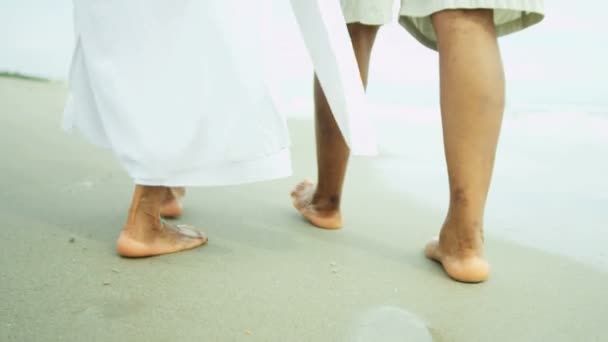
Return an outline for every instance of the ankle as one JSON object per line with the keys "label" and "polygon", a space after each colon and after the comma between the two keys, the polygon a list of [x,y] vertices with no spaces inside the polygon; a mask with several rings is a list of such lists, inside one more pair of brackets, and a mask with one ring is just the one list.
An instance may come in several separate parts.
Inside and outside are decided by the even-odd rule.
{"label": "ankle", "polygon": [[453,235],[465,237],[476,240],[483,241],[483,210],[476,210],[473,208],[465,206],[458,206],[450,205],[442,230]]}
{"label": "ankle", "polygon": [[145,226],[153,228],[159,227],[161,226],[160,217],[160,209],[163,193],[165,189],[161,187],[144,187],[143,191],[135,194],[130,208],[126,226],[128,227],[135,228]]}
{"label": "ankle", "polygon": [[321,211],[328,211],[326,212],[339,211],[340,209],[340,194],[323,194],[315,191],[312,202],[316,210]]}
{"label": "ankle", "polygon": [[484,236],[483,235],[483,225],[481,220],[467,220],[450,217],[447,217],[440,232],[440,242],[444,245],[450,245],[462,252],[469,251],[480,251],[483,247]]}

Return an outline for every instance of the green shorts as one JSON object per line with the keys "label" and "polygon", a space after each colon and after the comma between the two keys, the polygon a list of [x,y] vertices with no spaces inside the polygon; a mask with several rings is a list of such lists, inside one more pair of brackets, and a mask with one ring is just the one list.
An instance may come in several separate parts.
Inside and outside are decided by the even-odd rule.
{"label": "green shorts", "polygon": [[[399,13],[401,25],[419,41],[426,46],[432,49],[437,49],[436,36],[431,20],[431,15],[442,10],[455,9],[492,9],[494,13],[494,21],[498,37],[524,29],[539,22],[543,19],[543,0],[401,0],[401,5]],[[353,23],[358,22],[370,25],[382,25],[388,23],[392,20],[392,12],[394,0],[341,0],[342,7],[347,23]]]}

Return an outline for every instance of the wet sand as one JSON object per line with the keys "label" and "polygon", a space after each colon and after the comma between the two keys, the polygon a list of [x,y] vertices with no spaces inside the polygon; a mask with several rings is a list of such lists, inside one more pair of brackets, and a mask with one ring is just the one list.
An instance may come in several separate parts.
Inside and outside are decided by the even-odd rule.
{"label": "wet sand", "polygon": [[65,135],[59,128],[66,85],[0,78],[0,171],[0,214],[4,221],[0,233],[0,341],[414,341],[592,341],[606,341],[608,273],[557,254],[547,253],[487,234],[487,254],[494,268],[489,282],[477,285],[458,284],[446,278],[437,265],[424,259],[421,250],[428,238],[434,235],[443,218],[442,212],[388,185],[374,166],[382,158],[353,160],[346,185],[344,206],[345,228],[336,232],[313,229],[292,210],[288,194],[293,184],[302,177],[315,175],[312,121],[291,121],[295,175],[289,179],[237,187],[192,189],[187,196],[186,213],[179,222],[196,224],[210,235],[210,245],[189,252],[139,260],[121,259],[114,254],[114,243],[124,219],[132,188],[130,180],[108,152],[86,144],[80,137]]}

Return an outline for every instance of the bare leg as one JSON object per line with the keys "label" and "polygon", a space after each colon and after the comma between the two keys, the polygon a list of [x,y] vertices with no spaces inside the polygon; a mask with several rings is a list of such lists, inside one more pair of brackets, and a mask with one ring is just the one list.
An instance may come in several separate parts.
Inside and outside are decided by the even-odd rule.
{"label": "bare leg", "polygon": [[[314,87],[316,135],[318,171],[318,185],[308,179],[300,182],[291,193],[294,207],[315,226],[327,229],[336,229],[342,227],[342,220],[340,210],[340,204],[343,184],[349,157],[349,150],[342,136],[317,78],[315,76]],[[368,70],[372,48],[379,26],[372,26],[355,23],[347,25],[364,85],[367,85]]]}
{"label": "bare leg", "polygon": [[123,230],[117,242],[117,251],[119,255],[127,257],[143,257],[177,252],[197,247],[207,242],[207,238],[201,233],[189,227],[179,225],[175,226],[160,221],[160,206],[168,188],[136,185],[128,218]]}
{"label": "bare leg", "polygon": [[165,188],[164,197],[161,204],[160,213],[161,217],[170,218],[177,218],[182,215],[183,211],[182,199],[185,195],[186,191],[184,187],[172,187],[168,188]]}
{"label": "bare leg", "polygon": [[448,168],[450,191],[450,201],[449,210],[438,239],[430,242],[424,251],[428,257],[441,263],[447,274],[454,279],[463,282],[480,282],[486,280],[489,274],[489,266],[483,255],[483,219],[486,200],[491,178],[504,107],[504,75],[491,10],[450,10],[434,14],[432,18],[438,38],[438,48],[440,57],[441,103],[445,154]]}

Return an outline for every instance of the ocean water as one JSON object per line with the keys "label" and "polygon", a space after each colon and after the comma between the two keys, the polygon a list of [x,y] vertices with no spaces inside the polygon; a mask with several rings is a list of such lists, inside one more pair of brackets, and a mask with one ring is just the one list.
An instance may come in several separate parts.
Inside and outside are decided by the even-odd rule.
{"label": "ocean water", "polygon": [[[595,11],[574,7],[564,0],[547,1],[547,17],[544,22],[528,30],[500,39],[507,79],[507,107],[494,178],[487,210],[487,233],[495,236],[570,257],[608,271],[608,255],[604,246],[608,239],[608,90],[605,83],[608,78],[608,30],[601,27],[608,5],[597,2]],[[394,22],[380,31],[373,54],[368,92],[380,140],[381,155],[370,162],[383,180],[396,189],[439,211],[445,210],[447,202],[447,179],[443,154],[438,104],[438,73],[436,53],[421,46]],[[0,4],[0,72],[14,72],[61,80],[67,79],[73,41],[71,0],[2,0]],[[291,118],[312,119],[311,65],[286,1],[276,1],[277,48],[275,65],[281,82],[280,107]]]}

